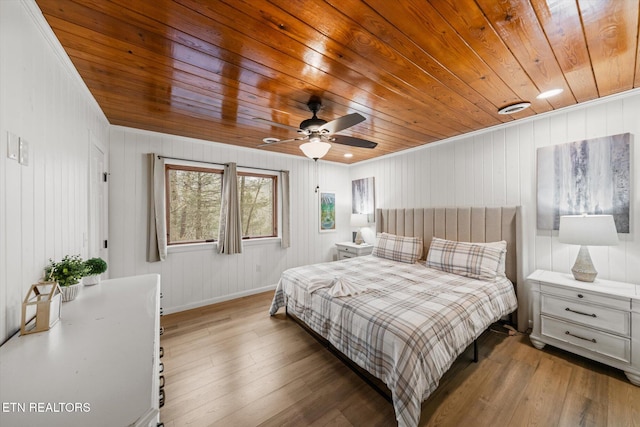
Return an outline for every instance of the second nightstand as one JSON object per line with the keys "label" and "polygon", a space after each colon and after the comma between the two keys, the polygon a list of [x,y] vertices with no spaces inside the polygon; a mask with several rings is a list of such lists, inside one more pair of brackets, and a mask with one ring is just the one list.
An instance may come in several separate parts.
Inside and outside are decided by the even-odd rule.
{"label": "second nightstand", "polygon": [[640,286],[628,283],[601,280],[591,283],[575,281],[569,274],[537,270],[527,278],[531,287],[533,302],[533,330],[529,337],[535,348],[542,349],[546,343],[623,370],[631,383],[640,386]]}
{"label": "second nightstand", "polygon": [[373,245],[368,244],[364,243],[360,245],[350,242],[342,242],[336,244],[338,251],[338,260],[346,259],[371,254],[373,249]]}

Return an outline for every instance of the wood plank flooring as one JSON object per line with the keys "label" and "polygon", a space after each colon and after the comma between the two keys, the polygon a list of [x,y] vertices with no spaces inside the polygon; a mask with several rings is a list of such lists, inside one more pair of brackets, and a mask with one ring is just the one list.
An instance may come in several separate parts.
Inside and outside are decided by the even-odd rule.
{"label": "wood plank flooring", "polygon": [[[281,313],[273,317],[267,315],[273,293],[269,292],[248,297],[162,317],[165,332],[160,341],[165,350],[166,405],[161,409],[161,420],[166,427],[197,426],[388,426],[396,424],[393,408],[389,403],[292,320]],[[542,351],[533,348],[526,335],[509,336],[488,330],[479,340],[480,363],[472,363],[472,347],[466,350],[442,379],[439,387],[422,406],[421,426],[640,426],[640,387],[632,386],[621,371],[548,346]]]}

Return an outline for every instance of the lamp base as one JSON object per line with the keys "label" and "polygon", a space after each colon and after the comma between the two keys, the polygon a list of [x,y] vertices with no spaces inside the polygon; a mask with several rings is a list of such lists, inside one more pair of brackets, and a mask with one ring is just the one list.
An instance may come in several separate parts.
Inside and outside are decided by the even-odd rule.
{"label": "lamp base", "polygon": [[354,243],[358,245],[360,245],[364,243],[364,239],[363,238],[360,230],[358,230],[355,237]]}
{"label": "lamp base", "polygon": [[597,272],[594,267],[587,247],[585,246],[581,246],[577,257],[574,265],[571,270],[575,279],[579,281],[588,282],[593,282],[597,276]]}

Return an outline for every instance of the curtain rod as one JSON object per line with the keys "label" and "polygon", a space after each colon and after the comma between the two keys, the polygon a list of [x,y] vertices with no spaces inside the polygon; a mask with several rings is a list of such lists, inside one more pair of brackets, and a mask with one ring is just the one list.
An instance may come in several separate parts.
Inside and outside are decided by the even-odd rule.
{"label": "curtain rod", "polygon": [[[194,160],[182,158],[178,158],[159,155],[156,156],[160,159],[161,158],[175,160],[191,162],[203,163],[205,164],[225,166],[225,163],[220,163],[208,161],[198,160]],[[251,169],[267,171],[272,172],[286,172],[283,170],[277,170],[258,167],[247,166],[237,165],[237,167]]]}

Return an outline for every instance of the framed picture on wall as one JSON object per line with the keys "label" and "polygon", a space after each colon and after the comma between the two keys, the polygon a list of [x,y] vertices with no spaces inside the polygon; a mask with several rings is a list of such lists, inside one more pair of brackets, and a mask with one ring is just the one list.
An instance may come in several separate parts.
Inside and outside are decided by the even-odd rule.
{"label": "framed picture on wall", "polygon": [[336,196],[335,192],[323,192],[320,193],[319,231],[322,232],[327,232],[336,231]]}
{"label": "framed picture on wall", "polygon": [[630,147],[631,133],[615,135],[539,148],[537,152],[537,228],[543,230],[559,230],[559,216],[566,215],[589,214],[608,214],[613,215],[618,233],[629,233],[630,191]]}
{"label": "framed picture on wall", "polygon": [[375,181],[373,177],[352,180],[352,214],[367,214],[369,223],[375,222]]}

